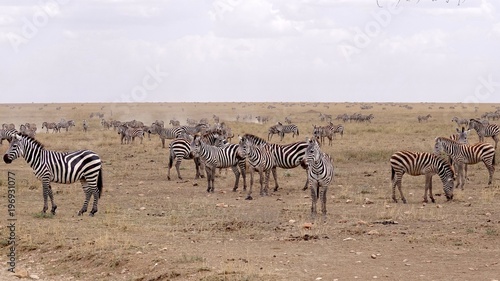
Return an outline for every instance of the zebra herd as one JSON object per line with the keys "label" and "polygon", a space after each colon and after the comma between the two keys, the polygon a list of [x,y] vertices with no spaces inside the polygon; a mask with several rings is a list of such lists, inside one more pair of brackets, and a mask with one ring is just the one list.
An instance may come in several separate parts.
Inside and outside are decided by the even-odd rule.
{"label": "zebra herd", "polygon": [[[397,202],[395,190],[397,186],[402,201],[406,204],[406,200],[402,192],[401,183],[402,176],[406,173],[413,176],[425,175],[426,179],[425,183],[424,202],[428,202],[427,197],[427,191],[429,191],[431,201],[435,202],[432,193],[432,176],[438,174],[443,183],[443,189],[448,200],[453,199],[453,189],[459,187],[463,190],[467,177],[467,165],[483,162],[489,173],[488,185],[492,184],[493,180],[496,151],[500,129],[497,124],[486,124],[480,120],[476,119],[467,119],[468,131],[463,126],[461,131],[457,127],[457,134],[453,135],[449,138],[443,137],[436,137],[434,143],[434,154],[430,153],[405,151],[397,151],[390,157],[392,188],[392,198],[394,202]],[[479,137],[479,142],[475,144],[468,144],[467,134],[473,129],[476,131]],[[484,142],[484,137],[492,137],[496,145]],[[446,154],[448,159],[439,158],[442,153]],[[459,123],[460,119],[454,117],[452,121]],[[454,185],[455,179],[458,182]]]}
{"label": "zebra herd", "polygon": [[70,128],[75,126],[75,122],[73,120],[69,120],[61,119],[61,121],[57,122],[50,122],[44,121],[42,124],[42,129],[46,128],[46,133],[48,133],[50,129],[51,131],[52,129],[52,133],[61,132],[61,129],[65,129],[66,133]]}

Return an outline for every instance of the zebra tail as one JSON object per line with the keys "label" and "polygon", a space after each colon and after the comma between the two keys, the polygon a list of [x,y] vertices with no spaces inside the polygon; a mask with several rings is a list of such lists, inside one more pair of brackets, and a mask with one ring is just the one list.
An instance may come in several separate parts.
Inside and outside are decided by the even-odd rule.
{"label": "zebra tail", "polygon": [[299,136],[299,130],[297,128],[297,136]]}
{"label": "zebra tail", "polygon": [[496,163],[496,159],[495,161],[496,157],[496,150],[493,156],[492,165],[494,165],[495,167]]}
{"label": "zebra tail", "polygon": [[99,171],[97,185],[99,193],[99,197],[100,199],[102,192],[103,188],[102,171],[102,167]]}

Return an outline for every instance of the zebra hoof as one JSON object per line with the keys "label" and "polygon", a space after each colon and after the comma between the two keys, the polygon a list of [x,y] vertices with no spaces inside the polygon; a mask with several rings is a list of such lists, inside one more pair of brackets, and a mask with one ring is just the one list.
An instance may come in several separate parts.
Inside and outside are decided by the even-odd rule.
{"label": "zebra hoof", "polygon": [[253,197],[249,195],[244,199],[247,200],[253,200]]}

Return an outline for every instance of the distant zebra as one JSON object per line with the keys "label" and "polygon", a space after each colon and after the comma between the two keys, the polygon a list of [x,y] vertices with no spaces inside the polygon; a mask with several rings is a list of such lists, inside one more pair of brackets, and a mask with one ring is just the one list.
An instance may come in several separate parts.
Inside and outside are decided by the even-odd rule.
{"label": "distant zebra", "polygon": [[271,149],[268,143],[262,143],[257,145],[250,141],[248,137],[244,136],[240,137],[239,146],[241,152],[248,160],[250,166],[250,186],[248,194],[245,200],[252,200],[253,180],[254,171],[258,171],[260,178],[260,196],[267,196],[268,194],[269,179],[271,170],[275,175],[276,171],[276,165],[272,154]]}
{"label": "distant zebra", "polygon": [[333,161],[329,155],[321,151],[319,144],[316,139],[309,139],[305,157],[307,165],[309,187],[311,192],[312,203],[311,212],[312,219],[315,218],[317,212],[316,208],[317,200],[320,199],[323,218],[326,222],[326,196],[329,184],[334,180],[334,168]]}
{"label": "distant zebra", "polygon": [[465,183],[464,164],[475,164],[481,161],[484,163],[489,173],[489,178],[488,185],[492,183],[493,176],[495,169],[494,167],[495,163],[495,150],[492,144],[482,142],[471,145],[462,144],[450,139],[442,137],[437,137],[435,140],[435,146],[434,150],[435,154],[439,154],[442,152],[446,153],[458,167],[457,170],[458,180],[456,187],[457,189],[460,184],[462,190]]}
{"label": "distant zebra", "polygon": [[58,132],[60,132],[60,129],[63,128],[67,131],[66,132],[68,131],[70,127],[75,126],[75,124],[73,120],[67,120],[69,121],[61,120],[58,124],[57,122]]}
{"label": "distant zebra", "polygon": [[292,137],[295,137],[295,135],[299,136],[299,130],[297,126],[293,124],[286,125],[282,125],[280,122],[281,126],[280,134],[281,140],[282,141],[286,133],[292,133]]}
{"label": "distant zebra", "polygon": [[177,120],[170,120],[169,125],[170,123],[173,127],[177,127],[180,126],[180,122]]}
{"label": "distant zebra", "polygon": [[453,171],[449,163],[437,156],[430,153],[405,151],[405,150],[394,153],[390,158],[392,187],[392,198],[395,203],[397,203],[396,194],[396,187],[397,185],[401,199],[406,205],[407,201],[403,194],[401,185],[403,175],[406,173],[413,176],[425,175],[425,188],[423,202],[428,202],[427,192],[429,192],[429,196],[432,202],[435,203],[432,188],[432,176],[438,174],[443,184],[443,189],[445,193],[447,200],[453,199],[454,177]]}
{"label": "distant zebra", "polygon": [[331,123],[330,121],[329,125],[323,126],[319,126],[313,125],[313,136],[317,139],[318,139],[321,144],[323,144],[324,140],[325,137],[329,139],[329,143],[330,147],[332,145],[332,141],[335,137],[335,133],[339,133],[343,138],[344,128],[345,127],[341,124],[337,125],[333,125],[332,121]]}
{"label": "distant zebra", "polygon": [[281,133],[282,125],[279,121],[278,124],[274,125],[270,127],[269,126],[268,133],[268,141],[270,141],[271,140],[273,135],[276,134],[280,135]]}
{"label": "distant zebra", "polygon": [[430,120],[428,119],[432,117],[431,114],[428,114],[424,116],[420,115],[417,118],[419,123],[426,121]]}
{"label": "distant zebra", "polygon": [[88,130],[88,124],[86,119],[84,119],[83,122],[83,128],[84,132],[87,132]]}
{"label": "distant zebra", "polygon": [[454,116],[456,117],[453,117],[451,121],[454,122],[456,122],[459,127],[462,125],[468,126],[467,125],[469,124],[469,120],[465,118],[461,118]]}
{"label": "distant zebra", "polygon": [[[170,171],[173,165],[175,159],[175,166],[178,177],[181,181],[183,179],[180,174],[180,165],[183,159],[193,159],[195,163],[195,167],[196,171],[195,179],[198,179],[200,177],[204,178],[204,175],[200,173],[200,167],[202,164],[199,158],[192,153],[191,146],[192,138],[186,136],[187,138],[182,137],[172,140],[169,146],[169,158],[167,179],[171,181],[170,175]],[[202,136],[205,142],[211,145],[218,146],[222,143],[221,137],[215,133],[209,133]]]}
{"label": "distant zebra", "polygon": [[19,133],[27,135],[33,138],[35,138],[36,132],[33,130],[29,129],[26,125],[22,124],[21,124],[19,128]]}
{"label": "distant zebra", "polygon": [[[246,160],[240,153],[238,144],[228,144],[222,147],[211,146],[204,141],[202,139],[199,135],[195,135],[191,145],[191,150],[194,152],[195,156],[199,156],[201,161],[204,163],[206,171],[207,183],[208,183],[207,192],[214,192],[214,181],[216,168],[226,168],[231,167],[234,173],[236,178],[233,191],[236,191],[238,187],[240,174],[243,178],[244,186],[244,190],[246,190],[246,174],[245,170]],[[239,166],[240,171],[237,170]]]}
{"label": "distant zebra", "polygon": [[124,144],[125,139],[125,143],[129,144],[133,143],[136,137],[140,138],[140,144],[142,144],[144,136],[144,132],[142,128],[131,128],[124,126],[120,126],[118,129],[118,133],[121,137],[121,144]]}
{"label": "distant zebra", "polygon": [[11,123],[9,124],[5,123],[3,124],[2,125],[2,129],[6,130],[10,130],[15,129],[15,124]]}
{"label": "distant zebra", "polygon": [[[469,144],[468,139],[468,135],[470,131],[471,130],[465,130],[465,128],[463,126],[462,129],[456,128],[456,131],[457,133],[450,136],[450,139],[458,142],[462,144]],[[464,167],[465,179],[468,180],[468,175],[467,177],[468,169],[467,164],[464,164]],[[451,163],[453,162],[450,156],[449,158],[449,162]],[[454,169],[458,169],[459,168],[456,164]]]}
{"label": "distant zebra", "polygon": [[499,139],[500,129],[498,125],[496,124],[490,124],[486,125],[484,124],[480,121],[476,119],[470,119],[469,124],[469,129],[475,129],[479,137],[479,142],[484,142],[484,138],[487,137],[492,137],[495,143],[495,147],[494,145],[495,150],[496,150]]}
{"label": "distant zebra", "polygon": [[43,122],[42,125],[42,129],[44,128],[46,129],[46,133],[48,133],[49,129],[50,129],[54,130],[52,132],[54,133],[59,131],[59,128],[55,122],[50,122],[52,123],[47,122]]}
{"label": "distant zebra", "polygon": [[42,212],[45,213],[48,208],[47,198],[50,198],[52,207],[50,212],[54,215],[57,207],[54,200],[50,182],[69,184],[79,180],[81,182],[85,196],[85,200],[83,206],[77,215],[81,215],[87,211],[87,207],[91,197],[94,196],[93,206],[89,216],[93,216],[98,210],[98,198],[101,196],[103,188],[101,159],[96,153],[89,150],[81,150],[70,152],[61,152],[46,150],[42,144],[29,136],[14,134],[9,148],[3,157],[5,163],[9,164],[19,157],[24,157],[26,161],[32,168],[36,177],[42,181],[43,189],[44,206]]}
{"label": "distant zebra", "polygon": [[[305,161],[305,156],[306,150],[308,143],[304,141],[287,144],[283,145],[272,143],[268,143],[263,139],[257,136],[250,134],[245,134],[242,138],[247,138],[252,144],[257,146],[265,144],[269,144],[271,154],[274,158],[274,162],[277,167],[285,169],[291,169],[300,166],[305,169],[308,167]],[[276,169],[274,168],[272,171],[275,184],[274,192],[278,190],[279,186],[277,179]],[[307,179],[303,189],[304,190],[308,188],[308,184]]]}
{"label": "distant zebra", "polygon": [[178,138],[181,134],[186,132],[185,127],[185,126],[180,127],[166,128],[162,128],[158,126],[153,124],[149,129],[147,132],[150,134],[158,134],[162,144],[162,148],[165,148],[165,139],[173,139]]}

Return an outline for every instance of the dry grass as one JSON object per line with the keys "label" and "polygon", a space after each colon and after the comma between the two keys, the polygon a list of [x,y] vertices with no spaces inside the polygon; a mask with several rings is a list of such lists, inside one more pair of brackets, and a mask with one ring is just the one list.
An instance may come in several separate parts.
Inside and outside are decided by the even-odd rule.
{"label": "dry grass", "polygon": [[[96,217],[75,216],[84,200],[80,184],[66,185],[53,184],[58,210],[56,216],[40,215],[42,207],[41,183],[33,176],[31,169],[21,158],[10,165],[1,164],[0,185],[4,189],[2,207],[6,209],[7,170],[16,172],[17,204],[18,267],[28,270],[47,280],[308,280],[320,278],[324,280],[342,280],[384,278],[390,280],[399,280],[408,276],[421,276],[421,280],[487,280],[498,279],[500,252],[498,241],[500,232],[500,184],[496,173],[493,185],[487,187],[487,171],[482,164],[468,167],[470,180],[463,191],[457,190],[453,202],[445,202],[444,196],[436,196],[437,204],[422,205],[424,177],[403,176],[403,190],[409,204],[394,204],[391,199],[389,157],[396,150],[432,151],[434,138],[438,136],[448,136],[456,130],[451,117],[475,117],[494,108],[489,104],[478,105],[477,114],[473,105],[427,104],[412,104],[412,111],[398,104],[374,104],[371,110],[360,110],[360,104],[346,103],[333,104],[261,103],[165,104],[114,105],[107,104],[29,104],[1,106],[0,119],[4,123],[36,122],[39,127],[37,137],[48,149],[59,150],[92,149],[102,156],[104,167],[104,190]],[[168,148],[162,149],[157,136],[129,145],[120,145],[119,136],[112,130],[103,130],[98,119],[88,119],[90,112],[100,112],[119,120],[141,120],[148,124],[157,119],[167,122],[174,117],[185,124],[186,118],[209,118],[215,113],[232,128],[235,135],[251,133],[267,138],[267,128],[287,115],[298,125],[301,133],[297,140],[288,135],[283,142],[302,140],[310,136],[313,124],[320,125],[319,113],[337,114],[357,112],[376,115],[372,123],[346,123],[344,137],[335,139],[333,146],[322,147],[335,158],[336,177],[328,192],[328,223],[315,222],[310,229],[303,225],[310,222],[310,191],[302,191],[306,173],[302,169],[278,170],[280,190],[267,197],[254,196],[254,201],[246,201],[241,180],[238,192],[231,192],[235,177],[229,169],[215,179],[215,194],[206,194],[206,179],[194,180],[194,165],[192,161],[183,161],[181,173],[186,180],[178,182],[174,167],[171,181],[166,180]],[[43,121],[57,121],[61,118],[74,119],[78,127],[59,134],[46,133],[40,129]],[[255,122],[258,115],[271,117],[271,122],[264,125]],[[434,193],[443,194],[439,178],[434,177]],[[417,115],[433,115],[428,123],[417,123]],[[85,134],[81,126],[83,118],[89,121],[89,132]],[[9,235],[5,226],[0,231],[2,241]],[[238,113],[241,117],[251,114],[253,119],[236,121]],[[470,141],[477,141],[477,135],[473,132]],[[8,148],[5,141],[1,153]]]}

